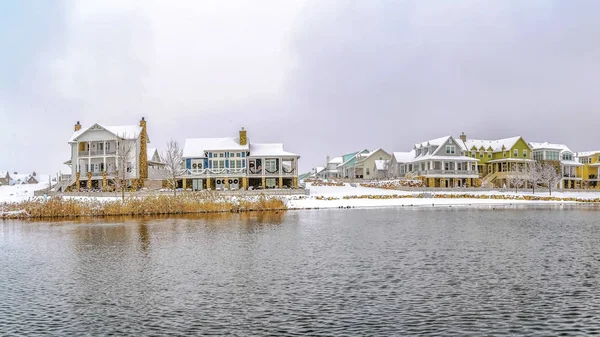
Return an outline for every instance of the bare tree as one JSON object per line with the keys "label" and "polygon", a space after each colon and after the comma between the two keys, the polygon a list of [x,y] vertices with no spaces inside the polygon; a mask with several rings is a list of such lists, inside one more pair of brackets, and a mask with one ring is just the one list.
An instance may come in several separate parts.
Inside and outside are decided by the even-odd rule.
{"label": "bare tree", "polygon": [[527,179],[526,175],[525,177],[525,172],[521,172],[520,170],[516,171],[511,171],[508,176],[508,179],[510,187],[514,187],[515,188],[515,192],[518,193],[518,189],[524,186],[525,183]]}
{"label": "bare tree", "polygon": [[542,164],[538,162],[533,162],[526,166],[525,173],[526,178],[528,182],[532,185],[533,191],[534,195],[535,193],[535,188],[543,181],[542,172],[543,168],[543,164]]}
{"label": "bare tree", "polygon": [[547,184],[549,189],[549,194],[551,195],[553,187],[556,187],[562,178],[559,170],[556,166],[549,163],[544,163],[542,166],[541,175],[543,182]]}
{"label": "bare tree", "polygon": [[174,196],[176,196],[177,182],[178,178],[185,173],[183,155],[183,150],[179,146],[178,142],[172,139],[167,142],[167,147],[163,152],[161,158],[162,161],[165,165],[165,169],[161,170],[161,174],[167,181],[169,185],[173,190]]}
{"label": "bare tree", "polygon": [[116,162],[116,167],[112,180],[116,189],[121,192],[122,201],[124,202],[125,198],[125,192],[129,186],[129,180],[133,178],[136,168],[135,164],[137,161],[135,157],[136,151],[136,145],[135,141],[125,139],[119,136],[117,139],[116,154],[115,158]]}

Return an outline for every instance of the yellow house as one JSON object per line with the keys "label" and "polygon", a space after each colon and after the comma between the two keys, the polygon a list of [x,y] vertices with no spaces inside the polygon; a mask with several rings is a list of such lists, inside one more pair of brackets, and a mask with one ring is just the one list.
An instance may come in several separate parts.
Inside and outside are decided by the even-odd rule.
{"label": "yellow house", "polygon": [[509,178],[511,174],[524,174],[526,166],[535,161],[531,159],[532,149],[530,146],[521,136],[517,136],[509,138],[493,140],[468,139],[464,133],[459,137],[464,143],[467,150],[467,155],[478,160],[477,166],[480,173],[482,186],[494,186],[498,187],[509,186]]}
{"label": "yellow house", "polygon": [[583,166],[578,168],[578,173],[583,179],[583,187],[594,188],[600,187],[598,183],[600,174],[600,151],[588,151],[586,152],[578,152],[576,156],[577,156],[578,160]]}

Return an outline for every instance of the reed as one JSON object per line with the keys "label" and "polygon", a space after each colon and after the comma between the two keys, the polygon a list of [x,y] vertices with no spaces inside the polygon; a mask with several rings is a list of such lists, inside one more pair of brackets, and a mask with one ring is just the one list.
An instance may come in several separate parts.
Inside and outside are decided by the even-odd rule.
{"label": "reed", "polygon": [[44,201],[40,199],[36,199],[15,203],[7,203],[0,206],[0,218],[57,218],[80,217],[93,217],[135,215],[152,215],[175,214],[238,212],[286,210],[286,205],[282,200],[277,198],[261,196],[251,197],[235,197],[231,198],[219,196],[213,193],[186,193],[175,196],[167,195],[155,195],[144,197],[130,197],[123,202],[119,200],[112,200],[106,201],[95,199],[78,200],[57,197]]}

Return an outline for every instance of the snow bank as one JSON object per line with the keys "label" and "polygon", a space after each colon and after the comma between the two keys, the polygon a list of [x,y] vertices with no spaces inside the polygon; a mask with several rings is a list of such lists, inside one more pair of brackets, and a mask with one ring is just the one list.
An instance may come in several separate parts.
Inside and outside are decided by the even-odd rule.
{"label": "snow bank", "polygon": [[48,182],[42,182],[37,184],[19,184],[11,186],[0,186],[0,203],[7,202],[18,202],[26,200],[34,197],[34,191],[44,189],[48,187]]}

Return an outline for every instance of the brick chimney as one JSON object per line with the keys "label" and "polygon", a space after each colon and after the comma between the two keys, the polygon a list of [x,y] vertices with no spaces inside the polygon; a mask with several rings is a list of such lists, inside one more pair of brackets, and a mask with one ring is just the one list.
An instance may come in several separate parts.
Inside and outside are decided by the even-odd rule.
{"label": "brick chimney", "polygon": [[247,131],[246,131],[243,126],[239,132],[239,139],[240,145],[247,145]]}
{"label": "brick chimney", "polygon": [[74,127],[74,131],[79,131],[81,128],[82,127],[79,121],[78,120]]}
{"label": "brick chimney", "polygon": [[[144,117],[141,118],[139,126],[142,128],[140,136],[140,143],[139,174],[139,178],[140,180],[148,178],[147,147],[147,135],[146,122]],[[142,186],[144,184],[138,184]]]}
{"label": "brick chimney", "polygon": [[466,142],[467,138],[466,134],[463,132],[462,132],[460,136],[460,139],[464,142]]}

